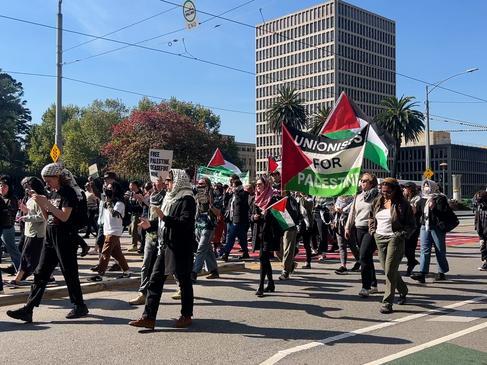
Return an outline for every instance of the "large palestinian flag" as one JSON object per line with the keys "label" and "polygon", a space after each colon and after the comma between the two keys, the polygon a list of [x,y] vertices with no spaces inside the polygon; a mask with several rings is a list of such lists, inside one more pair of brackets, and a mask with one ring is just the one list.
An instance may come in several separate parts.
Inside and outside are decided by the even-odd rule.
{"label": "large palestinian flag", "polygon": [[318,136],[303,132],[283,125],[282,144],[282,182],[283,190],[303,192],[314,196],[333,197],[344,195],[355,195],[357,191],[369,126],[367,126],[349,138],[336,139],[325,136]]}
{"label": "large palestinian flag", "polygon": [[366,117],[357,105],[350,100],[344,92],[342,92],[333,109],[326,120],[320,133],[334,139],[344,139],[349,138],[358,133],[361,129],[370,124],[365,150],[365,158],[375,163],[389,172],[388,163],[388,149],[384,140],[387,140],[387,135],[382,131],[379,137],[377,126],[366,121]]}

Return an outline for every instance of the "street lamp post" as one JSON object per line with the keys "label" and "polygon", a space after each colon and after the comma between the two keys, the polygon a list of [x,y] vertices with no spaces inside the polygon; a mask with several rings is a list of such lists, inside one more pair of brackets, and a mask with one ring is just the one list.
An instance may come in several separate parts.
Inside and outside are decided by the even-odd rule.
{"label": "street lamp post", "polygon": [[441,165],[439,165],[442,170],[442,182],[443,194],[445,194],[446,196],[445,181],[445,176],[446,170],[448,166],[449,165],[445,162],[441,163],[439,164]]}
{"label": "street lamp post", "polygon": [[431,85],[426,85],[426,102],[425,100],[426,108],[426,113],[425,136],[425,161],[426,169],[431,169],[430,146],[430,127],[429,104],[429,94],[435,89],[443,83],[453,78],[467,73],[471,73],[480,69],[478,68],[471,68],[464,71],[451,76],[443,80],[432,85],[433,86],[430,90],[429,87]]}

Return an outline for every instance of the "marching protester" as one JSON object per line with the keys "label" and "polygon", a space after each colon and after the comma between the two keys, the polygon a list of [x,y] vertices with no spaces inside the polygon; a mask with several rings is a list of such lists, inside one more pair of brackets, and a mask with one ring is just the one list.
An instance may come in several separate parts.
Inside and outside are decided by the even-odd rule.
{"label": "marching protester", "polygon": [[144,196],[138,181],[131,181],[129,184],[129,190],[125,194],[126,204],[128,212],[131,218],[131,222],[129,228],[129,233],[132,239],[132,246],[128,251],[138,251],[139,249],[138,245],[142,239],[140,230],[138,226],[141,217],[143,212],[143,202]]}
{"label": "marching protester", "polygon": [[475,226],[475,229],[479,237],[480,245],[480,249],[482,264],[478,269],[482,271],[487,271],[487,191],[482,191],[477,193],[476,200]]}
{"label": "marching protester", "polygon": [[43,184],[41,180],[35,177],[28,177],[23,180],[25,191],[29,198],[25,205],[20,203],[20,209],[23,214],[18,219],[24,223],[24,234],[25,238],[21,255],[19,269],[14,279],[9,282],[10,285],[17,285],[23,280],[32,274],[38,265],[41,251],[46,231],[46,220],[43,211],[39,205],[32,197],[33,194],[46,196],[46,192]]}
{"label": "marching protester", "polygon": [[[3,226],[7,224],[8,219],[9,215],[8,211],[8,207],[5,203],[3,199],[0,199],[0,237],[1,235],[1,230]],[[0,295],[4,294],[3,285],[2,272],[0,269]]]}
{"label": "marching protester", "polygon": [[[157,231],[147,232],[145,229],[145,234],[144,255],[140,274],[141,276],[141,283],[139,288],[137,297],[129,301],[129,304],[136,305],[144,304],[146,299],[147,288],[157,255],[158,247],[158,236]],[[156,212],[156,208],[161,208],[166,192],[163,177],[159,176],[153,185],[153,193],[150,195],[148,217],[149,221],[157,220],[158,217]]]}
{"label": "marching protester", "polygon": [[[102,248],[105,240],[103,232],[103,225],[105,206],[104,204],[105,200],[105,196],[103,192],[107,185],[111,184],[117,180],[117,175],[113,172],[106,172],[103,177],[103,187],[102,191],[98,209],[98,218],[97,222],[98,230],[96,241],[96,247],[98,252],[101,253]],[[93,270],[96,271],[97,269]]]}
{"label": "marching protester", "polygon": [[[15,221],[18,209],[18,201],[14,194],[11,178],[5,174],[0,177],[0,197],[4,202],[8,209],[6,212],[6,218],[2,227],[0,227],[0,238],[11,258],[12,264],[8,267],[1,270],[6,273],[13,275],[18,271],[20,263],[20,252],[15,240]],[[0,263],[2,254],[1,249],[0,250]]]}
{"label": "marching protester", "polygon": [[249,254],[247,244],[247,233],[249,225],[249,207],[248,203],[249,199],[249,194],[244,189],[241,181],[236,174],[231,181],[233,193],[231,198],[228,203],[225,214],[228,224],[226,243],[222,250],[221,255],[223,261],[228,261],[229,255],[234,246],[237,237],[243,253],[238,259],[249,259]]}
{"label": "marching protester", "polygon": [[213,190],[213,204],[214,208],[219,210],[219,214],[217,216],[217,220],[212,242],[215,254],[217,257],[217,253],[220,248],[225,228],[225,221],[224,214],[225,216],[224,193],[224,189],[222,183],[215,183]]}
{"label": "marching protester", "polygon": [[312,198],[302,193],[298,193],[298,199],[301,216],[301,219],[298,226],[298,236],[297,240],[299,241],[299,238],[302,238],[304,249],[305,247],[306,259],[306,263],[300,268],[307,269],[311,268],[312,253],[311,244],[311,240],[313,225],[313,212],[312,214],[313,206],[313,202]]}
{"label": "marching protester", "polygon": [[150,221],[143,219],[140,224],[141,228],[152,231],[157,230],[160,238],[159,252],[149,281],[144,311],[142,317],[128,323],[132,326],[154,329],[157,314],[165,280],[168,275],[175,274],[180,285],[182,306],[180,318],[175,323],[176,328],[184,328],[190,326],[192,322],[194,300],[191,274],[193,267],[193,249],[196,209],[196,205],[189,177],[184,170],[172,169],[166,181],[167,192],[161,209],[154,208],[159,219]]}
{"label": "marching protester", "polygon": [[[274,193],[273,188],[269,180],[264,177],[260,177],[256,183],[255,199],[252,208],[252,221],[254,225],[255,244],[259,250],[260,271],[259,282],[259,286],[255,294],[259,297],[263,297],[265,292],[275,292],[275,284],[272,275],[272,267],[270,261],[270,254],[279,249],[282,236],[281,229],[272,214],[266,209],[278,200]],[[268,285],[264,287],[266,277]]]}
{"label": "marching protester", "polygon": [[378,182],[376,177],[369,173],[364,173],[360,180],[360,187],[362,191],[354,199],[345,229],[345,239],[351,239],[355,238],[356,242],[359,247],[361,270],[362,288],[358,294],[362,297],[367,297],[371,294],[377,293],[377,282],[373,259],[373,256],[376,249],[376,244],[374,238],[369,232],[368,222],[372,204],[379,194],[377,186]]}
{"label": "marching protester", "polygon": [[125,206],[120,185],[116,182],[107,185],[104,189],[105,200],[104,201],[103,228],[103,234],[105,239],[97,267],[98,274],[87,280],[97,282],[102,281],[109,263],[111,256],[117,261],[123,272],[118,278],[127,278],[131,276],[127,262],[122,252],[120,242],[120,237],[123,232],[123,217],[125,214]]}
{"label": "marching protester", "polygon": [[406,276],[410,276],[412,273],[415,266],[419,264],[415,257],[415,254],[421,226],[420,222],[421,212],[417,210],[417,205],[421,197],[418,193],[418,188],[414,182],[407,182],[404,186],[403,193],[405,197],[409,202],[412,208],[415,219],[416,227],[414,231],[410,237],[406,238],[405,251],[405,255],[407,259],[407,267]]}
{"label": "marching protester", "polygon": [[282,264],[283,268],[278,280],[287,280],[294,271],[297,266],[297,262],[295,262],[294,258],[296,254],[297,232],[297,226],[302,218],[300,211],[299,203],[297,201],[290,192],[283,192],[283,195],[287,196],[288,200],[287,199],[286,209],[290,215],[295,225],[285,231],[281,242],[280,257],[282,260]]}
{"label": "marching protester", "polygon": [[213,199],[210,180],[202,178],[198,180],[195,198],[197,206],[197,211],[195,227],[195,238],[198,245],[195,255],[192,278],[194,284],[198,274],[205,264],[208,274],[207,279],[215,279],[219,278],[218,266],[211,242],[216,224],[217,217],[221,211],[213,206]]}
{"label": "marching protester", "polygon": [[335,213],[333,223],[340,254],[340,260],[341,266],[334,272],[339,275],[347,273],[347,248],[349,248],[355,260],[355,263],[352,269],[352,272],[358,270],[360,266],[360,256],[358,247],[353,236],[348,239],[345,236],[345,227],[353,202],[353,196],[341,196],[336,199],[334,209]]}
{"label": "marching protester", "polygon": [[97,221],[98,209],[99,204],[100,200],[97,196],[94,191],[94,186],[92,182],[87,182],[85,185],[85,191],[87,204],[88,214],[88,219],[85,233],[84,238],[89,238],[91,233],[96,236],[98,229],[96,221]]}
{"label": "marching protester", "polygon": [[420,220],[421,224],[420,235],[421,252],[419,272],[412,274],[410,278],[424,284],[426,276],[429,272],[432,245],[434,245],[438,266],[438,271],[434,279],[438,281],[446,280],[445,274],[449,271],[449,266],[446,255],[446,234],[458,224],[458,220],[449,206],[446,196],[440,193],[438,185],[433,180],[425,180],[422,184],[422,197],[418,202],[416,208],[421,215]]}
{"label": "marching protester", "polygon": [[324,263],[326,258],[326,253],[328,250],[328,235],[329,231],[326,222],[330,220],[330,215],[329,210],[327,206],[327,199],[322,197],[314,197],[313,200],[313,248],[320,256],[317,262]]}
{"label": "marching protester", "polygon": [[394,295],[397,288],[400,296],[397,304],[402,305],[406,303],[406,297],[408,293],[408,288],[402,279],[398,269],[404,253],[406,239],[411,235],[415,228],[415,224],[412,209],[409,203],[404,197],[399,184],[397,180],[393,178],[385,178],[381,185],[381,196],[374,201],[371,209],[369,221],[369,232],[375,239],[377,245],[380,262],[385,274],[386,284],[380,312],[385,314],[393,312]]}
{"label": "marching protester", "polygon": [[84,302],[79,279],[77,258],[76,254],[77,246],[72,236],[78,233],[74,231],[75,223],[75,214],[79,201],[80,189],[70,172],[60,163],[52,163],[45,166],[40,173],[50,190],[48,196],[32,194],[32,198],[42,209],[47,220],[47,228],[46,237],[42,249],[39,263],[34,274],[34,282],[29,296],[25,305],[19,309],[6,311],[8,316],[27,322],[32,322],[33,308],[39,306],[50,276],[55,268],[59,264],[67,285],[70,299],[75,306],[65,317],[69,319],[78,318],[88,315],[88,309]]}

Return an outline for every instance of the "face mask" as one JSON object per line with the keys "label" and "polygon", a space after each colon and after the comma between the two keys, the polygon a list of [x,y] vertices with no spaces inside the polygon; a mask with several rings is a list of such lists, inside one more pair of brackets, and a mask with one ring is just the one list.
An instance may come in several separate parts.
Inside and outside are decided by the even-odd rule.
{"label": "face mask", "polygon": [[113,196],[113,190],[109,189],[105,189],[104,192],[107,198],[112,198]]}
{"label": "face mask", "polygon": [[425,194],[429,194],[431,192],[431,188],[429,186],[425,186],[423,189],[423,191]]}

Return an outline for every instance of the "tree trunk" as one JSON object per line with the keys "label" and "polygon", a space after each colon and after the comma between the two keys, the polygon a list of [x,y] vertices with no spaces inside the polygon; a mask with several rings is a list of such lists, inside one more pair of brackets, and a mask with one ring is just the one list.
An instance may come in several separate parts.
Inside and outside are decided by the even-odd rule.
{"label": "tree trunk", "polygon": [[392,177],[397,178],[398,174],[398,165],[400,153],[400,143],[396,143],[395,147],[394,145],[393,160],[393,165],[391,173]]}

